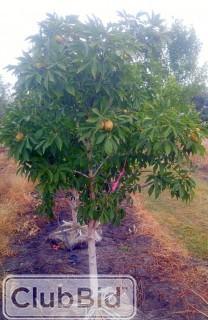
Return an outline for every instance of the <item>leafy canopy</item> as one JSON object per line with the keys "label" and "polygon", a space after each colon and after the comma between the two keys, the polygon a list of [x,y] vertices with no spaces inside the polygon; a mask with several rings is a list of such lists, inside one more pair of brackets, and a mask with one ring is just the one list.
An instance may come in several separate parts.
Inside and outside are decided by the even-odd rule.
{"label": "leafy canopy", "polygon": [[[34,181],[38,181],[38,187],[43,197],[43,211],[52,216],[53,196],[58,189],[73,187],[80,191],[81,203],[79,210],[79,221],[99,220],[103,223],[109,222],[118,223],[123,216],[123,212],[119,206],[122,199],[130,192],[140,190],[144,185],[148,187],[150,196],[153,192],[157,198],[164,189],[169,189],[172,196],[188,201],[192,197],[195,184],[188,174],[187,161],[190,155],[203,152],[202,139],[206,133],[200,122],[198,115],[191,106],[186,103],[182,87],[173,76],[164,76],[163,64],[158,57],[160,50],[154,41],[155,48],[150,48],[150,43],[144,36],[146,32],[151,37],[162,36],[159,29],[139,15],[135,18],[124,14],[118,23],[110,23],[105,27],[99,19],[94,17],[83,23],[76,16],[58,17],[54,15],[48,15],[47,19],[40,23],[39,33],[29,38],[32,44],[31,49],[20,58],[17,66],[10,66],[17,76],[16,95],[12,110],[6,114],[1,125],[1,141],[10,148],[10,154],[19,162],[19,171]],[[145,185],[140,183],[142,172],[147,170]],[[153,22],[160,25],[157,17]]]}

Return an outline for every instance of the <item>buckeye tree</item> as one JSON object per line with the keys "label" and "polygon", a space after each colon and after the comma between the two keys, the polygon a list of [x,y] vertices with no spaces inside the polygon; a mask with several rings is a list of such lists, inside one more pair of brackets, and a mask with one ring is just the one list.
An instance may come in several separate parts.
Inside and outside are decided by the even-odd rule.
{"label": "buckeye tree", "polygon": [[[30,49],[22,54],[17,65],[9,67],[16,73],[15,100],[1,123],[1,141],[10,149],[10,155],[17,160],[19,167],[18,172],[37,182],[37,187],[42,195],[42,211],[53,217],[53,196],[58,189],[75,188],[80,192],[81,203],[78,213],[79,222],[88,224],[89,269],[91,274],[97,274],[95,232],[99,223],[119,223],[125,214],[120,204],[124,198],[128,198],[131,192],[139,191],[146,186],[149,193],[158,197],[163,190],[168,189],[172,196],[187,201],[191,199],[195,185],[189,173],[188,160],[191,155],[203,152],[202,140],[205,134],[205,130],[200,121],[198,115],[191,106],[185,102],[183,89],[173,76],[164,77],[158,56],[153,54],[149,41],[142,41],[146,32],[156,40],[164,36],[158,28],[152,28],[141,20],[136,29],[133,16],[126,17],[118,22],[105,25],[97,18],[89,18],[86,22],[82,22],[75,16],[59,17],[55,15],[48,15],[46,20],[42,21],[38,33],[30,38]],[[141,184],[142,173],[147,167],[145,181]]]}

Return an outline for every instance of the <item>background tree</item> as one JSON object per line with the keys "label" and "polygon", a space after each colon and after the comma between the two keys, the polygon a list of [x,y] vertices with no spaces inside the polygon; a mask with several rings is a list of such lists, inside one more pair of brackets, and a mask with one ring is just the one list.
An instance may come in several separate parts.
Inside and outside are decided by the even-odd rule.
{"label": "background tree", "polygon": [[[194,109],[184,99],[183,88],[174,77],[162,77],[163,66],[159,64],[157,54],[149,55],[147,51],[149,44],[140,39],[140,32],[132,17],[125,16],[121,21],[104,26],[99,19],[93,18],[84,23],[75,16],[60,18],[55,15],[48,15],[47,19],[40,24],[40,30],[37,35],[30,37],[32,48],[20,58],[18,66],[10,66],[17,76],[16,95],[12,110],[6,114],[1,125],[1,141],[10,148],[10,154],[19,162],[19,171],[34,181],[38,181],[38,187],[42,194],[43,202],[42,211],[53,217],[53,195],[59,189],[73,187],[79,191],[81,203],[78,214],[79,222],[88,224],[89,236],[88,245],[90,274],[97,274],[95,239],[95,231],[99,223],[119,223],[125,214],[120,205],[122,200],[129,197],[130,192],[140,191],[144,186],[148,187],[149,193],[158,197],[163,190],[168,189],[173,197],[189,201],[192,197],[195,184],[189,174],[188,161],[190,155],[203,152],[202,140],[206,131]],[[141,183],[142,172],[148,167],[145,183]],[[140,22],[141,34],[147,27],[147,21]],[[147,28],[150,36],[159,29]]]}
{"label": "background tree", "polygon": [[[163,82],[167,80],[170,77],[174,77],[183,89],[183,94],[186,104],[192,104],[196,101],[195,97],[201,97],[202,98],[207,96],[207,83],[208,75],[207,64],[200,66],[198,62],[201,44],[193,28],[185,26],[182,21],[175,20],[169,28],[166,24],[164,20],[162,20],[159,14],[138,13],[136,16],[130,15],[122,11],[120,14],[121,19],[121,23],[124,29],[129,31],[132,35],[140,44],[140,53],[139,58],[143,63],[143,71],[142,75],[143,83],[146,84],[146,90],[149,90],[149,96],[153,97]],[[201,115],[202,120],[206,120],[207,109],[203,106],[200,108],[196,106]]]}
{"label": "background tree", "polygon": [[0,78],[0,117],[2,117],[6,110],[6,108],[8,104],[8,85],[5,85],[3,82],[1,76]]}
{"label": "background tree", "polygon": [[198,57],[200,52],[201,46],[199,39],[198,39],[194,29],[186,26],[180,21],[176,20],[171,26],[171,28],[168,33],[168,63],[170,70],[175,76],[178,81],[184,83],[192,83],[195,79],[195,75],[197,71],[198,65]]}

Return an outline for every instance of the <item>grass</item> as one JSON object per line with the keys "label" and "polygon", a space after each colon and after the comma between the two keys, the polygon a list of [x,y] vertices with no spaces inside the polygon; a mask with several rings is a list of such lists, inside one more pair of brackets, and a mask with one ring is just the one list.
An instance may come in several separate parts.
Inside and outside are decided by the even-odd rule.
{"label": "grass", "polygon": [[6,153],[0,153],[0,258],[7,256],[13,255],[13,253],[10,244],[13,236],[19,232],[24,228],[24,224],[20,218],[31,206],[31,197],[30,192],[34,190],[34,186],[22,177],[16,175],[16,165],[14,161],[7,159]]}
{"label": "grass", "polygon": [[156,200],[152,197],[149,197],[147,193],[143,193],[144,206],[162,227],[163,227],[187,249],[190,254],[196,257],[204,259],[208,259],[208,182],[203,179],[202,177],[196,176],[197,185],[195,199],[189,204],[184,203],[179,200],[171,199],[170,195],[166,192],[163,193],[160,198]]}

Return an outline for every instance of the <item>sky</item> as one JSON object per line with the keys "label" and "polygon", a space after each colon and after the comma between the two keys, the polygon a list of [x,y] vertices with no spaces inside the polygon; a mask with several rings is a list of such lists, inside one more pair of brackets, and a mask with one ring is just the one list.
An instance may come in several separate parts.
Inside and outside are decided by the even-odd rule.
{"label": "sky", "polygon": [[160,13],[162,18],[170,22],[175,18],[183,20],[185,24],[190,25],[194,27],[198,36],[202,43],[202,50],[200,56],[200,64],[208,60],[208,0],[202,0],[132,0],[45,0],[1,0],[0,17],[0,37],[1,41],[0,54],[0,74],[5,82],[14,83],[15,79],[12,75],[5,70],[5,66],[16,63],[16,58],[21,55],[22,51],[27,48],[27,41],[24,41],[28,36],[37,32],[38,28],[38,22],[44,19],[47,12],[53,13],[55,12],[60,15],[77,14],[84,18],[85,16],[94,14],[99,17],[105,22],[115,20],[117,16],[117,12],[123,10],[133,14],[142,11]]}

